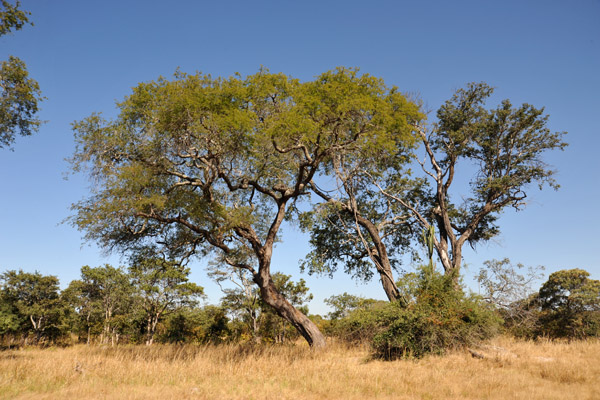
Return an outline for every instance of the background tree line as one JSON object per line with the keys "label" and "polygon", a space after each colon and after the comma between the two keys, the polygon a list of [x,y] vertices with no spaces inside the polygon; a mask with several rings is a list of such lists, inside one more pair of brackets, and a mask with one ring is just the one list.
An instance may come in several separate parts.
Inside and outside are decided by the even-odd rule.
{"label": "background tree line", "polygon": [[[233,289],[224,289],[224,297],[219,305],[202,305],[203,288],[189,281],[189,268],[158,258],[144,258],[131,265],[127,270],[107,265],[96,267],[81,267],[81,278],[73,281],[61,292],[57,277],[12,270],[0,274],[0,333],[4,346],[83,343],[94,344],[144,343],[149,346],[156,341],[164,343],[200,343],[229,341],[280,342],[297,338],[297,332],[258,297],[254,288],[249,291],[242,290],[243,286]],[[312,298],[303,280],[294,283],[287,275],[276,273],[274,277],[276,286],[297,306],[308,312],[304,303]]]}
{"label": "background tree line", "polygon": [[[57,277],[11,270],[0,275],[0,336],[3,347],[30,345],[65,345],[77,343],[112,345],[134,343],[150,345],[154,343],[284,343],[296,340],[301,335],[261,299],[256,288],[244,277],[219,274],[214,279],[234,283],[224,290],[219,305],[201,305],[203,289],[188,280],[189,269],[160,258],[142,258],[126,270],[108,265],[81,268],[81,278],[73,281],[61,292]],[[482,294],[455,290],[455,281],[425,265],[416,272],[404,274],[396,284],[407,303],[378,301],[344,293],[332,296],[325,301],[333,309],[327,316],[311,315],[311,319],[326,335],[351,344],[371,343],[375,355],[386,358],[409,356],[418,357],[430,353],[442,353],[450,348],[465,347],[503,332],[517,337],[581,339],[600,336],[600,281],[589,278],[589,273],[581,269],[563,270],[551,274],[538,290],[532,290],[533,282],[541,276],[539,267],[524,270],[522,265],[513,265],[507,259],[487,261],[478,279],[482,287]],[[290,276],[276,272],[273,277],[277,287],[294,305],[308,315],[306,304],[312,297],[304,281],[293,282]]]}

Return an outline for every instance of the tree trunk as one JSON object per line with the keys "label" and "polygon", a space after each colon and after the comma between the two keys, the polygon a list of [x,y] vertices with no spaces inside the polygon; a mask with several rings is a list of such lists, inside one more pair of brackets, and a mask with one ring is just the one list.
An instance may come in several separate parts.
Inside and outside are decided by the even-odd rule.
{"label": "tree trunk", "polygon": [[146,345],[149,345],[148,346],[153,344],[153,340],[160,315],[160,312],[155,315],[148,317],[147,336]]}
{"label": "tree trunk", "polygon": [[326,347],[326,341],[324,335],[320,332],[318,328],[308,317],[298,310],[279,293],[275,286],[270,273],[270,266],[272,255],[273,245],[275,241],[278,230],[284,218],[285,214],[286,200],[278,200],[278,212],[270,228],[266,239],[264,245],[260,245],[260,241],[255,233],[247,231],[240,231],[242,237],[250,240],[255,254],[259,262],[259,268],[258,272],[253,271],[253,281],[260,287],[260,294],[263,301],[274,309],[278,315],[291,323],[294,327],[305,339],[311,348],[316,349],[320,349]]}
{"label": "tree trunk", "polygon": [[276,289],[274,284],[268,272],[262,271],[254,275],[254,280],[260,288],[261,298],[276,311],[278,315],[290,322],[304,338],[313,349],[320,349],[326,347],[326,341],[324,336],[319,330],[317,326],[306,316],[285,299]]}
{"label": "tree trunk", "polygon": [[152,340],[151,342],[152,336],[151,328],[152,322],[152,316],[149,315],[147,319],[147,335],[145,344],[148,346],[152,344]]}
{"label": "tree trunk", "polygon": [[387,297],[390,302],[397,301],[405,301],[401,294],[393,278],[391,264],[388,259],[386,254],[386,258],[384,259],[379,258],[378,263],[375,263],[380,276],[380,280]]}
{"label": "tree trunk", "polygon": [[366,229],[375,247],[375,255],[370,249],[366,249],[372,253],[371,258],[375,265],[380,277],[383,288],[389,301],[405,301],[398,288],[394,280],[391,264],[386,247],[379,234],[377,227],[369,220],[357,214],[355,214],[356,221]]}
{"label": "tree trunk", "polygon": [[252,323],[252,335],[254,343],[260,343],[259,329],[260,329],[258,322],[258,317],[256,313],[256,310],[251,310],[250,312],[250,316]]}
{"label": "tree trunk", "polygon": [[86,317],[87,333],[86,345],[90,345],[91,339],[91,333],[90,318],[90,313],[88,312]]}

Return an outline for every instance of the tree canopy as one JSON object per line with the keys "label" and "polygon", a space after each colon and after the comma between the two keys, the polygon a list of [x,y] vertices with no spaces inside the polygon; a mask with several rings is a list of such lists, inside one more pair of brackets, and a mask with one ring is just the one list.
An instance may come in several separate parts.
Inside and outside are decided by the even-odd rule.
{"label": "tree canopy", "polygon": [[163,78],[136,86],[132,94],[119,104],[120,113],[116,120],[108,121],[96,114],[74,124],[77,145],[72,168],[90,171],[96,185],[95,192],[87,199],[73,206],[75,213],[73,222],[86,232],[86,238],[96,240],[107,249],[129,251],[146,246],[156,246],[171,257],[187,258],[197,255],[214,255],[223,263],[249,271],[260,290],[262,299],[293,325],[312,345],[325,346],[324,338],[315,325],[278,292],[270,273],[272,251],[282,223],[297,201],[309,193],[309,185],[318,174],[327,172],[328,164],[334,155],[353,150],[372,154],[389,152],[402,138],[409,139],[411,130],[406,116],[414,112],[414,106],[394,89],[388,89],[381,80],[354,70],[340,68],[322,74],[312,81],[302,83],[295,79],[263,70],[249,77],[213,78],[207,75],[177,73],[172,81]]}
{"label": "tree canopy", "polygon": [[147,336],[145,344],[152,345],[157,326],[162,317],[185,307],[192,307],[196,305],[199,297],[203,294],[203,288],[189,281],[190,269],[176,262],[166,260],[160,257],[143,255],[136,259],[129,269],[129,275],[140,299],[145,315]]}
{"label": "tree canopy", "polygon": [[[490,239],[500,232],[496,222],[500,212],[509,206],[519,211],[526,205],[527,193],[533,183],[541,189],[546,185],[557,190],[559,186],[554,179],[555,171],[544,162],[543,156],[550,151],[563,149],[568,145],[562,140],[565,132],[551,132],[547,126],[548,118],[543,109],[526,104],[514,108],[509,100],[503,100],[494,110],[484,108],[486,100],[494,90],[485,83],[472,83],[456,92],[437,112],[437,121],[428,128],[423,121],[415,127],[425,151],[425,161],[419,161],[432,187],[431,194],[424,203],[414,202],[401,190],[381,188],[390,200],[397,201],[412,213],[417,225],[426,230],[434,224],[437,234],[433,243],[445,272],[458,279],[462,260],[462,247],[467,242],[472,246]],[[459,193],[452,187],[458,172],[471,175],[470,193]]]}
{"label": "tree canopy", "polygon": [[600,336],[600,281],[589,278],[589,272],[581,269],[560,270],[551,274],[548,279],[539,290],[539,299],[542,311],[541,320],[541,333],[548,336],[555,337],[583,338],[590,336]]}

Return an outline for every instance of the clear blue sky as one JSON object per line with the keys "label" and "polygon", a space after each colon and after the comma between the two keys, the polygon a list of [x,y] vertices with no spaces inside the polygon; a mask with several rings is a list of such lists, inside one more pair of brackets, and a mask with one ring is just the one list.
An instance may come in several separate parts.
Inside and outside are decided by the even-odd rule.
{"label": "clear blue sky", "polygon": [[[41,118],[48,121],[36,136],[18,139],[13,151],[0,151],[1,212],[0,247],[0,271],[20,268],[59,276],[63,285],[78,277],[81,265],[120,264],[118,255],[106,257],[93,245],[83,243],[80,232],[60,222],[70,214],[69,206],[87,195],[88,182],[80,175],[63,180],[74,147],[70,123],[97,111],[115,115],[115,101],[121,100],[139,82],[171,75],[179,67],[186,72],[202,71],[217,76],[255,73],[261,65],[306,81],[336,66],[358,67],[407,92],[418,93],[433,111],[468,81],[484,81],[497,88],[493,101],[509,97],[515,105],[525,102],[546,107],[552,131],[567,131],[568,150],[547,156],[547,161],[557,169],[560,191],[532,189],[525,212],[506,211],[500,220],[502,234],[490,244],[465,253],[468,274],[474,274],[485,259],[506,258],[529,265],[545,265],[547,274],[558,269],[582,267],[600,279],[598,242],[600,183],[597,155],[600,147],[600,0],[548,1],[226,1],[112,1],[22,0],[22,8],[31,11],[34,26],[0,39],[0,60],[14,54],[23,59],[47,98],[42,107]],[[334,280],[300,275],[297,262],[307,253],[306,238],[289,226],[275,252],[274,267],[297,278],[304,277],[315,296],[310,311],[324,313],[323,298],[346,291],[380,299],[385,296],[377,281],[358,285],[339,273]],[[221,293],[204,275],[201,261],[193,265],[193,280],[206,287],[211,302],[217,302]]]}

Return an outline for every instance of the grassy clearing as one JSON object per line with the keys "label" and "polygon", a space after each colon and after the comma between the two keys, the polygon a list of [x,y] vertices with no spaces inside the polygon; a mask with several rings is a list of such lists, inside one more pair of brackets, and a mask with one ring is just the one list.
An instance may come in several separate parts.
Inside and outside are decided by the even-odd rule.
{"label": "grassy clearing", "polygon": [[205,347],[189,346],[127,346],[112,348],[77,346],[68,348],[11,350],[0,352],[0,399],[103,399],[108,398],[133,399],[445,399],[600,399],[600,341],[566,343],[538,342],[519,342],[501,337],[479,351],[487,356],[483,359],[476,359],[466,352],[456,352],[443,357],[430,357],[417,361],[404,360],[389,362],[369,359],[368,349],[347,348],[334,342],[325,352],[314,354],[305,345],[266,347],[253,349],[236,346]]}

